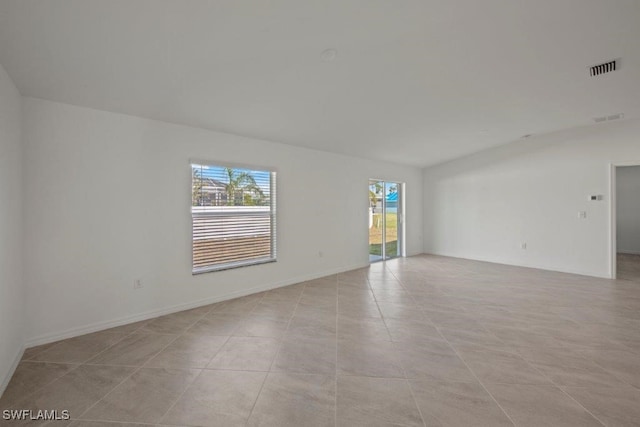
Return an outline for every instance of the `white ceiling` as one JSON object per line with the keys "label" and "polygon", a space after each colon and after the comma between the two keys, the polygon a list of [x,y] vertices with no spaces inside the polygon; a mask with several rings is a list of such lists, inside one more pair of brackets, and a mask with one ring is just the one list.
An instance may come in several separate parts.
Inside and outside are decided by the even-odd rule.
{"label": "white ceiling", "polygon": [[[593,117],[622,112],[629,118],[640,117],[640,0],[211,0],[0,0],[0,61],[24,95],[211,129],[318,149],[421,166],[430,165],[515,140],[522,136],[589,124]],[[622,57],[620,71],[590,79],[588,66]],[[334,62],[322,62],[321,53],[331,47],[339,52]]]}

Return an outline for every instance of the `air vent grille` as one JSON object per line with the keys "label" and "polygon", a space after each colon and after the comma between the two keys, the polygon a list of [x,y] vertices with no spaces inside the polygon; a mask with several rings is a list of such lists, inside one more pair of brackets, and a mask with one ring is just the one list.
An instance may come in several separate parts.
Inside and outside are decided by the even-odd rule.
{"label": "air vent grille", "polygon": [[614,60],[609,62],[597,65],[590,67],[590,74],[592,77],[600,75],[614,71],[617,69],[617,62],[618,61]]}

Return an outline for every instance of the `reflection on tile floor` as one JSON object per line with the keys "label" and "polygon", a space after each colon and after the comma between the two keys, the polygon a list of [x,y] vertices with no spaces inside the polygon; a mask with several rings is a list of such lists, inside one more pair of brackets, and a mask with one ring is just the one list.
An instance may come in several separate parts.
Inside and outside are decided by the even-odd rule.
{"label": "reflection on tile floor", "polygon": [[[374,264],[366,268],[41,346],[27,350],[0,402],[0,409],[70,410],[71,421],[54,424],[77,426],[169,425],[190,426],[386,426],[390,425],[495,426],[507,425],[544,426],[640,425],[640,284],[627,280],[616,281],[435,256],[420,256]],[[15,422],[0,420],[1,425],[40,425],[45,421]]]}

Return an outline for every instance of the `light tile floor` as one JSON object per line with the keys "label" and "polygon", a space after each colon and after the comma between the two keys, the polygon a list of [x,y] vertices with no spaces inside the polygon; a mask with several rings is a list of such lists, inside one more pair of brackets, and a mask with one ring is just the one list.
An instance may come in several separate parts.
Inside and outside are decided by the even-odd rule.
{"label": "light tile floor", "polygon": [[[69,409],[73,426],[173,425],[188,426],[537,426],[640,426],[640,281],[609,280],[433,256],[420,256],[381,263],[362,269],[29,349],[0,401],[0,409]],[[14,425],[38,425],[17,421]]]}
{"label": "light tile floor", "polygon": [[627,280],[640,281],[640,255],[632,254],[622,254],[618,253],[617,256],[617,265],[618,271],[617,277],[620,279]]}

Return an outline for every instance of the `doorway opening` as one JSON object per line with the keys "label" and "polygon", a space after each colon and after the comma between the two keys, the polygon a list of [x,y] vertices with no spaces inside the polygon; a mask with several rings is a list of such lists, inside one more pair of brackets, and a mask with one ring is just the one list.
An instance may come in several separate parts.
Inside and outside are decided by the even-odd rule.
{"label": "doorway opening", "polygon": [[612,206],[613,210],[612,217],[612,277],[617,279],[630,280],[640,282],[640,165],[614,165],[612,172]]}
{"label": "doorway opening", "polygon": [[404,224],[403,217],[404,187],[403,183],[371,179],[369,183],[369,262],[374,262],[404,256]]}

